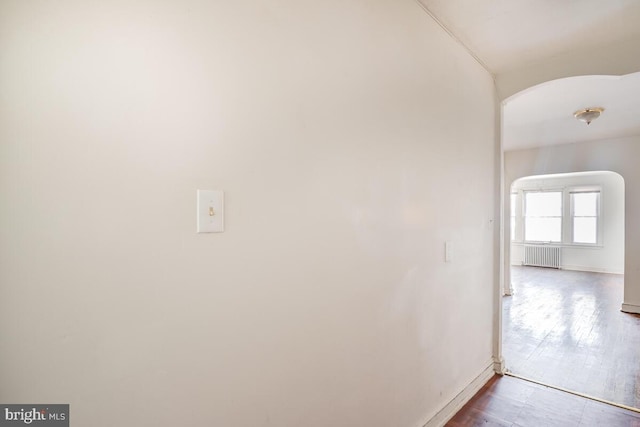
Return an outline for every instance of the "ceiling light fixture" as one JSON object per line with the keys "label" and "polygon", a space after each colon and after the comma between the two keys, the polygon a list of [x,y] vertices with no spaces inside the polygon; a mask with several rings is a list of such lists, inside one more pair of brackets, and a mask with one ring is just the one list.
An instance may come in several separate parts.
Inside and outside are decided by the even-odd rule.
{"label": "ceiling light fixture", "polygon": [[579,120],[585,122],[588,126],[593,120],[597,119],[604,110],[604,108],[599,107],[595,108],[588,108],[577,111],[574,113],[574,117]]}

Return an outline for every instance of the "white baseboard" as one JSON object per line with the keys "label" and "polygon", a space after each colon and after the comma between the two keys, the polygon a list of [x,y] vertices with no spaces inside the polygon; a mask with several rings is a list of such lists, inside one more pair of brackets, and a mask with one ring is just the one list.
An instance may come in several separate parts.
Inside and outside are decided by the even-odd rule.
{"label": "white baseboard", "polygon": [[492,360],[490,364],[469,384],[454,398],[442,409],[438,412],[428,421],[422,427],[442,427],[492,378],[495,374],[494,361]]}
{"label": "white baseboard", "polygon": [[606,268],[591,267],[587,266],[567,265],[562,265],[561,268],[562,270],[577,271],[593,272],[598,273],[619,274],[623,274],[623,272]]}
{"label": "white baseboard", "polygon": [[494,372],[499,375],[504,375],[504,374],[506,370],[505,363],[503,358],[497,359],[499,358],[494,357],[493,360]]}
{"label": "white baseboard", "polygon": [[628,313],[640,314],[640,305],[638,305],[623,303],[622,306],[621,311]]}
{"label": "white baseboard", "polygon": [[[588,266],[570,265],[564,265],[564,264],[560,266],[560,270],[575,271],[579,271],[599,273],[618,274],[622,275],[625,272],[606,268],[592,267]],[[511,266],[525,266],[524,264],[520,263],[512,263]]]}

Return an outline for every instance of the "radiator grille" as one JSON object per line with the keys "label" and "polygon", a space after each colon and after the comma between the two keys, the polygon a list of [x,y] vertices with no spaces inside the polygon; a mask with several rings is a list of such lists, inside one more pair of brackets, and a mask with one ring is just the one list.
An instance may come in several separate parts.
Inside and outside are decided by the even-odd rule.
{"label": "radiator grille", "polygon": [[524,245],[524,258],[523,265],[545,267],[555,268],[559,269],[561,266],[561,248],[556,246],[538,245]]}

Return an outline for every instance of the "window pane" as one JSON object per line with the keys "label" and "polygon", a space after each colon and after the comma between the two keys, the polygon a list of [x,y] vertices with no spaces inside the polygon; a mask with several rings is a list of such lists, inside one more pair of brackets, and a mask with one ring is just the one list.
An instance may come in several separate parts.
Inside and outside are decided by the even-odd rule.
{"label": "window pane", "polygon": [[598,193],[594,192],[589,193],[572,193],[573,201],[573,206],[574,216],[597,216],[597,203]]}
{"label": "window pane", "polygon": [[562,221],[561,218],[525,218],[525,240],[532,241],[557,242],[561,242],[561,225]]}
{"label": "window pane", "polygon": [[527,192],[525,205],[527,217],[562,216],[562,192]]}
{"label": "window pane", "polygon": [[597,219],[594,217],[585,217],[583,218],[579,217],[573,219],[573,241],[576,243],[590,243],[594,244],[597,243]]}
{"label": "window pane", "polygon": [[510,211],[511,216],[515,216],[516,214],[516,194],[511,194],[510,202],[511,206],[511,213]]}

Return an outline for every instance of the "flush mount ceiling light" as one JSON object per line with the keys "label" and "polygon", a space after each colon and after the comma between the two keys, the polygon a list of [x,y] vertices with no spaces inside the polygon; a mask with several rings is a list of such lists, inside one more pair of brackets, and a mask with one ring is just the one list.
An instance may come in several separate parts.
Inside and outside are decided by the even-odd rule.
{"label": "flush mount ceiling light", "polygon": [[574,113],[574,117],[579,120],[585,122],[588,126],[593,120],[597,119],[604,110],[604,108],[599,107],[595,108],[588,108],[577,111]]}

